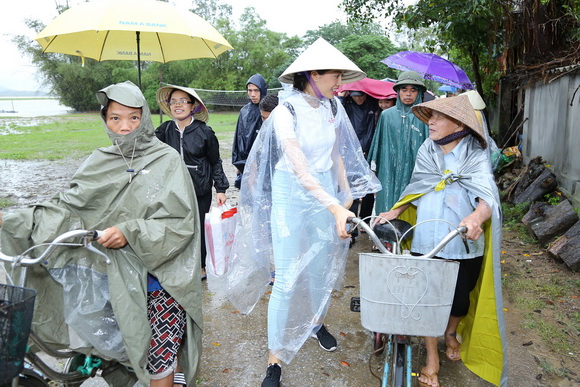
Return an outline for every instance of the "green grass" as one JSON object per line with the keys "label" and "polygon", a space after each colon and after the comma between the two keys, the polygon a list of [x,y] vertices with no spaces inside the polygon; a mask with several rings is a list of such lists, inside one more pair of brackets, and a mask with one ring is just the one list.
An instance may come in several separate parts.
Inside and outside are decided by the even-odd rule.
{"label": "green grass", "polygon": [[0,209],[5,208],[7,208],[12,206],[16,204],[16,202],[12,201],[12,200],[0,197]]}
{"label": "green grass", "polygon": [[[35,160],[55,160],[69,158],[81,158],[87,156],[96,148],[110,145],[110,141],[106,133],[101,119],[98,113],[90,114],[69,114],[61,116],[43,118],[40,124],[29,126],[10,125],[10,134],[0,135],[0,159]],[[210,125],[215,132],[220,142],[231,141],[235,129],[238,113],[215,113],[210,115]],[[156,128],[159,124],[159,115],[153,115],[153,123]],[[222,157],[231,156],[230,150],[223,152]],[[169,119],[165,115],[163,119]]]}

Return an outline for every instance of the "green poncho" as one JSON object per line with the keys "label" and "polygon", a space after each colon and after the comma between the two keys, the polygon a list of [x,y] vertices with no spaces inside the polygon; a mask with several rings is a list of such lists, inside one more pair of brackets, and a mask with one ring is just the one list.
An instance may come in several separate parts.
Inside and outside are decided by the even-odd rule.
{"label": "green poncho", "polygon": [[[27,286],[37,290],[33,329],[41,338],[57,348],[73,347],[80,353],[93,353],[105,357],[122,359],[123,364],[133,368],[137,377],[146,384],[150,381],[146,367],[151,331],[147,315],[147,272],[155,275],[161,284],[187,312],[187,326],[179,357],[179,363],[183,368],[189,384],[193,384],[201,353],[202,323],[199,242],[199,219],[195,195],[189,174],[178,153],[155,137],[149,109],[139,89],[128,82],[108,87],[114,93],[116,87],[135,94],[132,98],[141,98],[143,115],[140,126],[125,139],[108,132],[112,140],[120,144],[98,149],[89,156],[72,178],[69,189],[44,202],[5,216],[1,234],[2,252],[11,255],[20,254],[30,246],[53,240],[55,236],[72,229],[103,229],[117,225],[129,243],[121,249],[106,249],[97,243],[92,243],[112,260],[108,266],[101,256],[82,248],[58,248],[47,263],[30,268]],[[95,320],[87,310],[98,304],[104,304],[106,295],[110,295],[110,305],[121,333],[120,343],[103,356],[99,347],[110,345],[106,341],[115,337],[108,332],[102,337],[103,343],[85,342],[98,336],[99,328],[90,331]],[[86,323],[75,332],[86,336],[79,341],[64,320],[74,308],[87,312]],[[126,387],[136,375],[125,372],[122,367],[105,378],[112,386]],[[135,172],[129,184],[128,162]],[[78,306],[70,305],[77,298]],[[122,148],[125,159],[119,154]]]}
{"label": "green poncho", "polygon": [[413,105],[405,105],[397,98],[396,106],[385,110],[381,113],[369,152],[368,161],[376,166],[376,173],[383,189],[376,194],[376,214],[389,210],[399,198],[401,193],[408,183],[412,173],[418,149],[429,135],[428,126],[419,120],[411,111],[412,106],[422,103],[422,97],[420,93]]}

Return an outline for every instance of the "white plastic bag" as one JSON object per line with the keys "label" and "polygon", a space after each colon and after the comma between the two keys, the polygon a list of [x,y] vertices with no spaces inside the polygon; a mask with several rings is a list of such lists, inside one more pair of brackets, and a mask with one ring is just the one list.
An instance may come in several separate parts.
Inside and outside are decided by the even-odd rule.
{"label": "white plastic bag", "polygon": [[237,208],[226,204],[218,206],[212,206],[209,213],[206,214],[205,221],[205,240],[207,253],[206,262],[206,268],[209,274],[217,277],[221,276],[227,272],[228,264],[232,246],[234,239],[234,235],[236,224],[236,218]]}

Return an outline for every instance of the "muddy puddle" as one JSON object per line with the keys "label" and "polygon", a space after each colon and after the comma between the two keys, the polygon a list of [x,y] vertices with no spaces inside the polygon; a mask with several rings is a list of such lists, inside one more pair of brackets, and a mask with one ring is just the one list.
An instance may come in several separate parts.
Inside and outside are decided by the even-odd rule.
{"label": "muddy puddle", "polygon": [[70,179],[82,161],[75,159],[74,160],[58,161],[32,161],[10,160],[0,160],[0,197],[16,204],[16,207],[21,207],[50,198],[57,192],[67,188]]}

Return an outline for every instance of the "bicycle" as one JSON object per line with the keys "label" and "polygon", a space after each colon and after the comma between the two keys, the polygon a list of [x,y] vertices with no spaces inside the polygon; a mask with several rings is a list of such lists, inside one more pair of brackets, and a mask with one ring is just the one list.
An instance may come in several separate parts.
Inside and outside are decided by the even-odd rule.
{"label": "bicycle", "polygon": [[[103,376],[112,371],[124,366],[117,360],[105,360],[96,354],[84,354],[70,349],[66,350],[56,350],[51,347],[28,328],[20,332],[22,343],[18,358],[11,357],[10,362],[11,368],[0,375],[0,386],[7,386],[11,382],[11,387],[33,387],[48,386],[50,382],[58,382],[67,387],[81,386],[82,382],[99,374]],[[103,257],[106,263],[110,263],[109,258],[103,253],[90,244],[101,236],[101,232],[90,230],[73,230],[56,237],[51,243],[34,246],[17,256],[9,256],[0,252],[0,261],[10,263],[13,267],[22,266],[20,274],[16,281],[12,280],[11,273],[7,273],[7,280],[11,280],[13,284],[5,284],[4,287],[12,289],[22,289],[31,293],[36,293],[33,289],[26,289],[27,267],[45,262],[59,246],[74,247],[83,247]],[[62,372],[56,370],[44,361],[25,344],[30,339],[39,350],[54,358],[67,359]],[[33,250],[46,245],[48,246],[44,252],[35,258],[28,256]],[[30,297],[34,305],[34,298],[29,294],[28,298],[30,313],[26,316],[28,327],[32,321],[32,307],[30,307]],[[16,304],[13,299],[0,300],[0,304]],[[81,243],[64,243],[79,238],[83,238]],[[8,364],[8,359],[0,358],[0,362]],[[0,336],[5,333],[0,332]]]}
{"label": "bicycle", "polygon": [[[414,227],[405,227],[402,232],[389,221],[381,232],[381,237],[365,222],[358,218],[352,218],[348,220],[356,227],[362,227],[381,253],[359,253],[360,299],[351,298],[351,310],[361,312],[361,325],[373,332],[374,350],[373,355],[385,354],[382,378],[375,375],[370,367],[371,373],[381,381],[382,386],[410,387],[418,376],[418,359],[413,359],[414,348],[418,348],[418,342],[415,338],[424,336],[435,337],[444,335],[451,307],[459,266],[459,262],[432,258],[451,240],[460,234],[463,238],[468,228],[462,227],[455,228],[436,246],[429,253],[422,256],[414,256],[401,250],[402,243],[411,236]],[[428,281],[434,277],[439,281]]]}

